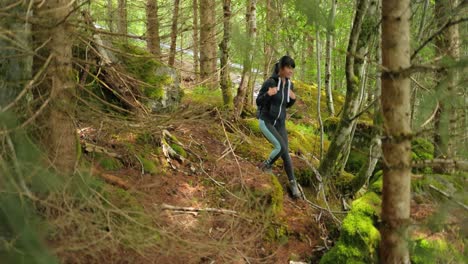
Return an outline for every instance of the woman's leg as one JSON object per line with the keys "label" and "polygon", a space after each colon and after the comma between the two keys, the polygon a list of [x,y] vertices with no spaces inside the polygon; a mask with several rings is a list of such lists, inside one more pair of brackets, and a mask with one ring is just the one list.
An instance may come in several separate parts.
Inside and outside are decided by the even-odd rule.
{"label": "woman's leg", "polygon": [[291,157],[290,156],[288,148],[288,138],[287,131],[285,125],[286,124],[276,124],[276,129],[279,133],[282,138],[283,143],[284,141],[285,150],[283,151],[281,156],[283,161],[285,171],[288,177],[292,194],[296,198],[300,197],[300,196],[296,180],[294,174],[293,166]]}
{"label": "woman's leg", "polygon": [[271,166],[278,158],[282,156],[283,152],[287,151],[287,147],[283,139],[283,138],[274,126],[268,122],[264,122],[266,121],[260,119],[259,121],[259,125],[261,130],[263,134],[271,144],[273,144],[274,148],[268,158],[265,162],[266,165]]}

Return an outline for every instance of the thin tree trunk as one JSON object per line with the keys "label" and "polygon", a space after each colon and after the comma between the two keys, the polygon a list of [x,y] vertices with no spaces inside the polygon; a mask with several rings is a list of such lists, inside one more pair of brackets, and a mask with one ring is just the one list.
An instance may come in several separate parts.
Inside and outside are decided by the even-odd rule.
{"label": "thin tree trunk", "polygon": [[[360,94],[361,88],[360,83],[362,80],[362,69],[364,62],[362,58],[366,55],[371,36],[376,33],[374,29],[378,22],[375,15],[377,5],[376,0],[359,0],[357,4],[356,13],[349,41],[346,58],[346,85],[347,89],[345,101],[342,114],[337,128],[325,157],[320,164],[319,170],[324,177],[331,177],[339,175],[345,167],[351,145],[355,122],[358,120],[355,117],[360,106]],[[366,29],[365,31],[361,31],[363,24]]]}
{"label": "thin tree trunk", "polygon": [[333,38],[334,34],[334,25],[336,10],[336,0],[332,0],[330,12],[329,17],[329,23],[327,33],[326,45],[325,72],[325,86],[327,101],[327,108],[330,116],[334,116],[335,114],[334,106],[333,102],[331,77],[332,61]]}
{"label": "thin tree trunk", "polygon": [[216,2],[211,0],[200,0],[200,67],[201,79],[205,82],[205,86],[209,88],[214,89],[218,84],[216,72],[217,70],[217,56],[216,33],[216,10],[215,6]]}
{"label": "thin tree trunk", "polygon": [[147,28],[147,46],[149,51],[159,60],[161,59],[161,52],[160,43],[159,28],[158,5],[157,0],[148,0],[146,6]]}
{"label": "thin tree trunk", "polygon": [[72,173],[77,159],[77,142],[76,131],[73,120],[75,105],[74,97],[75,89],[71,64],[73,34],[70,29],[67,19],[72,7],[70,0],[43,1],[42,5],[37,5],[34,13],[37,19],[33,29],[34,45],[38,55],[34,57],[34,72],[40,71],[46,59],[51,55],[51,61],[44,74],[44,77],[35,89],[35,93],[36,99],[42,104],[38,107],[46,107],[38,119],[40,130],[40,138],[48,153],[49,159],[57,171],[61,173]]}
{"label": "thin tree trunk", "polygon": [[245,54],[243,65],[243,69],[240,83],[238,88],[236,97],[234,102],[235,106],[235,116],[239,117],[243,111],[246,100],[248,88],[249,80],[251,76],[254,44],[256,37],[256,0],[248,0],[246,15],[246,25],[248,34],[247,35],[249,42],[248,48]]}
{"label": "thin tree trunk", "polygon": [[108,27],[110,32],[114,32],[115,31],[114,26],[114,13],[115,11],[113,5],[113,0],[107,0],[107,8],[108,22],[107,20]]}
{"label": "thin tree trunk", "polygon": [[323,156],[323,152],[324,138],[323,140],[324,133],[322,120],[321,113],[321,81],[321,65],[320,60],[321,62],[320,53],[321,55],[320,38],[319,26],[317,22],[316,27],[316,50],[317,72],[317,117],[319,122],[320,132],[320,154],[319,158],[321,161]]}
{"label": "thin tree trunk", "polygon": [[[369,180],[382,154],[382,135],[381,131],[382,125],[382,117],[380,100],[381,92],[381,74],[380,69],[377,69],[375,77],[376,77],[376,86],[373,97],[376,101],[374,103],[373,126],[371,132],[371,139],[369,149],[369,155],[365,162],[356,176],[351,183],[351,194],[358,192],[364,185],[369,184]],[[378,66],[382,64],[381,49],[381,30],[379,30],[376,53],[376,61],[378,62]],[[379,12],[379,17],[381,17],[381,12]],[[381,9],[379,5],[379,10]]]}
{"label": "thin tree trunk", "polygon": [[[453,158],[453,134],[456,130],[456,110],[455,106],[457,101],[456,94],[457,74],[455,69],[450,70],[450,73],[447,69],[443,69],[438,72],[439,82],[437,86],[439,90],[439,107],[434,120],[435,124],[435,130],[434,141],[435,145],[434,152],[434,158]],[[436,40],[436,51],[439,57],[447,56],[456,61],[459,56],[459,38],[458,25],[454,25],[446,30],[441,37]],[[435,7],[436,17],[438,26],[445,24],[449,18],[452,11],[457,5],[457,1],[453,0],[447,1],[437,0]],[[437,172],[444,172],[443,169]]]}
{"label": "thin tree trunk", "polygon": [[410,67],[410,14],[410,0],[387,0],[383,2],[382,15],[382,55],[384,71],[382,75],[382,94],[381,99],[384,121],[384,140],[382,145],[384,168],[383,178],[382,225],[380,230],[382,237],[380,248],[381,263],[410,263],[408,248],[408,233],[407,229],[410,222],[411,148],[410,105],[410,81],[409,76],[394,73],[406,68]]}
{"label": "thin tree trunk", "polygon": [[229,56],[230,48],[229,50],[231,35],[231,0],[223,0],[223,5],[224,17],[223,21],[224,31],[223,40],[220,45],[221,55],[220,65],[221,69],[220,84],[222,92],[223,98],[223,102],[225,106],[232,107],[233,100],[232,96],[231,87],[232,85],[230,77],[229,62]]}
{"label": "thin tree trunk", "polygon": [[118,33],[121,34],[122,37],[121,37],[124,42],[128,41],[127,40],[128,31],[127,18],[127,0],[118,0],[118,26],[117,24],[118,29]]}
{"label": "thin tree trunk", "polygon": [[176,46],[178,30],[177,29],[179,13],[179,8],[180,0],[174,0],[174,10],[172,18],[171,35],[171,40],[170,47],[168,64],[171,66],[174,66],[175,60],[176,50]]}
{"label": "thin tree trunk", "polygon": [[192,35],[193,41],[193,51],[194,67],[195,79],[198,80],[200,67],[199,56],[199,29],[198,25],[199,25],[198,17],[198,13],[199,9],[198,0],[193,0],[193,6],[192,4],[193,14],[193,31]]}
{"label": "thin tree trunk", "polygon": [[[271,68],[272,66],[274,49],[273,48],[273,43],[276,34],[276,30],[265,30],[265,38],[264,50],[265,58],[263,70],[263,78],[266,79],[269,77]],[[275,7],[274,9],[275,4],[273,0],[266,0],[266,16],[265,20],[266,24],[266,28],[275,28],[275,21],[276,23],[275,14]]]}
{"label": "thin tree trunk", "polygon": [[[24,19],[30,15],[25,5],[19,5],[8,11],[18,16],[6,16],[0,18],[1,29],[5,32],[11,32],[11,34],[4,34],[0,41],[0,112],[4,110],[4,107],[9,106],[12,102],[25,86],[27,81],[31,79],[32,69],[32,56],[28,55],[31,51],[31,25],[24,22]],[[2,7],[10,5],[15,1],[11,0],[0,5]],[[23,16],[19,20],[19,16]]]}

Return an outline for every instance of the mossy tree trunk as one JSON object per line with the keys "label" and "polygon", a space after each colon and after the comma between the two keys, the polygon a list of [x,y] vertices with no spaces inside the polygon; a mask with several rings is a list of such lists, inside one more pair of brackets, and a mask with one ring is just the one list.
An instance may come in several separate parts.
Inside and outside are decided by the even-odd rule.
{"label": "mossy tree trunk", "polygon": [[160,43],[159,28],[160,28],[158,12],[158,0],[148,0],[146,4],[147,31],[147,47],[150,52],[155,56],[157,60],[161,60],[161,52]]}
{"label": "mossy tree trunk", "polygon": [[179,8],[180,0],[174,0],[174,11],[172,15],[171,35],[171,39],[169,55],[168,63],[170,66],[174,66],[175,61],[176,49],[177,36],[178,30],[178,26],[179,12]]}
{"label": "mossy tree trunk", "polygon": [[40,139],[47,151],[50,162],[59,173],[73,173],[77,157],[77,137],[73,118],[75,114],[75,87],[71,65],[73,33],[67,20],[71,11],[72,5],[71,0],[55,0],[45,2],[34,6],[35,21],[33,29],[33,44],[37,52],[33,60],[33,68],[34,72],[42,71],[47,58],[51,59],[49,65],[45,68],[42,81],[37,86],[34,92],[36,100],[39,104],[36,111],[40,112],[37,125]]}
{"label": "mossy tree trunk", "polygon": [[229,50],[231,35],[231,15],[232,17],[231,8],[231,0],[223,0],[223,12],[224,10],[223,29],[224,33],[222,43],[221,41],[220,48],[221,52],[220,69],[221,76],[220,77],[220,84],[222,92],[224,105],[228,107],[232,107],[233,101],[231,89],[232,87],[232,83],[230,77],[229,62],[229,58],[230,48]]}
{"label": "mossy tree trunk", "polygon": [[243,67],[240,84],[237,90],[237,94],[234,102],[235,108],[235,116],[238,117],[240,116],[245,106],[248,89],[249,80],[252,76],[252,68],[253,56],[254,52],[253,49],[255,44],[256,36],[256,0],[248,0],[247,4],[246,17],[246,22],[247,34],[246,39],[248,42],[247,49],[244,55]]}
{"label": "mossy tree trunk", "polygon": [[217,55],[216,32],[216,2],[211,0],[199,0],[200,6],[200,72],[201,78],[204,82],[207,87],[213,89],[217,86],[218,82],[217,71]]}
{"label": "mossy tree trunk", "polygon": [[[453,158],[453,152],[454,148],[453,144],[456,128],[456,112],[457,100],[456,96],[457,76],[456,69],[449,70],[444,68],[437,72],[438,80],[438,109],[435,116],[434,123],[435,130],[434,139],[435,146],[434,151],[434,158]],[[454,25],[446,29],[443,34],[436,39],[436,49],[437,57],[448,57],[452,60],[456,61],[459,56],[459,34],[458,25]],[[457,5],[458,0],[437,0],[435,3],[435,15],[438,27],[441,28],[449,19],[453,19],[451,14]],[[442,172],[446,171],[442,167],[437,171]]]}
{"label": "mossy tree trunk", "polygon": [[115,31],[114,24],[114,12],[113,0],[107,0],[107,24],[110,32],[114,32]]}
{"label": "mossy tree trunk", "polygon": [[387,0],[383,2],[382,15],[382,58],[384,71],[382,75],[382,94],[381,99],[384,124],[384,134],[382,147],[383,153],[383,196],[381,217],[383,222],[380,230],[382,237],[380,247],[380,263],[410,263],[408,248],[408,236],[407,228],[410,222],[410,194],[411,172],[411,146],[410,107],[410,77],[399,73],[399,71],[410,67],[410,38],[410,0]]}
{"label": "mossy tree trunk", "polygon": [[356,12],[350,36],[347,51],[345,72],[346,70],[346,96],[341,117],[335,133],[325,156],[320,165],[319,170],[324,177],[331,177],[338,176],[344,169],[351,145],[354,127],[357,120],[355,117],[359,109],[361,101],[360,90],[360,82],[362,78],[362,69],[367,52],[370,38],[378,32],[376,26],[378,22],[375,15],[377,7],[377,0],[358,0],[356,8]]}

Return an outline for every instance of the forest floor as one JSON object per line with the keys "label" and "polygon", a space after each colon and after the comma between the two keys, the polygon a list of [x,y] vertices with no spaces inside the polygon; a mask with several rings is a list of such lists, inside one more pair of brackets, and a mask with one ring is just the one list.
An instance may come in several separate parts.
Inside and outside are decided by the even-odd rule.
{"label": "forest floor", "polygon": [[[149,215],[155,216],[155,226],[173,239],[180,242],[156,250],[147,249],[140,259],[131,263],[286,263],[290,260],[303,261],[311,260],[316,246],[323,244],[319,227],[322,223],[316,219],[321,212],[314,209],[303,200],[293,200],[287,190],[286,177],[280,168],[275,168],[275,176],[264,173],[255,166],[260,160],[253,160],[247,150],[240,153],[231,150],[233,137],[232,127],[234,123],[223,119],[221,113],[216,109],[191,108],[188,101],[179,111],[164,118],[158,117],[129,125],[138,129],[127,130],[111,121],[101,121],[100,128],[94,123],[81,123],[81,140],[99,146],[116,153],[121,157],[128,157],[145,150],[138,162],[127,162],[122,158],[124,166],[117,169],[104,167],[93,155],[92,151],[87,154],[97,175],[107,175],[103,178],[109,183],[114,184],[122,183]],[[183,149],[184,161],[165,154],[161,148],[164,131],[168,131]],[[214,212],[189,212],[164,208],[167,205],[181,207],[229,209],[237,212],[233,215]],[[255,140],[254,144],[269,146],[265,139],[256,137],[245,140]],[[272,177],[277,177],[283,189],[275,189]],[[163,169],[152,170],[144,167],[149,162]],[[293,161],[300,165],[301,161],[293,156]],[[169,145],[176,149],[172,141]],[[147,141],[140,139],[149,136]],[[128,145],[133,146],[129,152]]]}

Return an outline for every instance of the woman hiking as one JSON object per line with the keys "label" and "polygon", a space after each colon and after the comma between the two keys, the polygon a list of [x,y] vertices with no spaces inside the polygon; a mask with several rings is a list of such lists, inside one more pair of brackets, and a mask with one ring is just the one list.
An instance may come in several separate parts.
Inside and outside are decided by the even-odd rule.
{"label": "woman hiking", "polygon": [[294,60],[288,56],[283,56],[275,65],[275,69],[272,76],[264,82],[258,95],[256,101],[258,108],[258,116],[260,128],[263,134],[274,147],[268,158],[258,166],[264,171],[271,172],[272,165],[280,156],[283,161],[285,171],[289,180],[289,185],[291,192],[293,198],[299,198],[300,194],[298,188],[293,169],[292,161],[288,151],[288,142],[287,133],[285,125],[286,117],[286,108],[290,107],[295,103],[296,97],[294,90],[294,86],[290,79],[292,76],[295,66]]}

